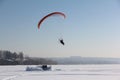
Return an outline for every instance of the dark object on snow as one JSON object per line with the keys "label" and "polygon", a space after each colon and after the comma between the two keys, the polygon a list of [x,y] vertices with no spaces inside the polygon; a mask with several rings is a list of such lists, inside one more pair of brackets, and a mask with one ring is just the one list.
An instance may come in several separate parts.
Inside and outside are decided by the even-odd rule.
{"label": "dark object on snow", "polygon": [[47,70],[47,65],[42,65],[42,69],[44,70]]}
{"label": "dark object on snow", "polygon": [[45,65],[39,65],[41,66],[32,67],[28,67],[27,66],[26,71],[50,71],[51,70],[51,66]]}
{"label": "dark object on snow", "polygon": [[41,68],[44,70],[50,70],[51,68],[51,66],[44,65],[43,64]]}

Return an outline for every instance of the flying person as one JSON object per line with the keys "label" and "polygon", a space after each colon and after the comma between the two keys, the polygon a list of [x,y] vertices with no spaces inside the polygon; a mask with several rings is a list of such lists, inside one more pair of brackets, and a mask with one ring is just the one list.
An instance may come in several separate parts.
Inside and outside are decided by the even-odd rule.
{"label": "flying person", "polygon": [[60,43],[63,45],[65,45],[64,41],[62,40],[64,39],[59,39]]}

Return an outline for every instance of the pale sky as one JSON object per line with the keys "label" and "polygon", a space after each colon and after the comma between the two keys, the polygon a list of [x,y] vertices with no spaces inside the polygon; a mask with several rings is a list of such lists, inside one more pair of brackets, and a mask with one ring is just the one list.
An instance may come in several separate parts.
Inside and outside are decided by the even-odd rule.
{"label": "pale sky", "polygon": [[[93,57],[115,57],[120,58],[120,1],[118,0],[1,0],[0,3],[0,50],[9,50],[13,52],[22,52],[27,55],[31,56],[44,57],[67,57],[72,56]],[[66,19],[64,19],[58,16],[54,16],[47,19],[43,22],[40,29],[37,28],[37,25],[40,19],[51,12],[62,12],[66,15]],[[65,46],[61,45],[58,40],[61,36],[64,40],[65,44]]]}

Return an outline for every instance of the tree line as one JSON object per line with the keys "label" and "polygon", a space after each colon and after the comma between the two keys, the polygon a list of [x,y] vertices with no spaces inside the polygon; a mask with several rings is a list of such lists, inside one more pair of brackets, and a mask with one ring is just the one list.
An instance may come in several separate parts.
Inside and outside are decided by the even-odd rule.
{"label": "tree line", "polygon": [[25,57],[23,52],[18,52],[20,53],[13,52],[6,50],[2,51],[4,50],[0,50],[0,65],[33,65],[46,64],[56,64],[58,63],[54,61],[49,59],[42,58],[38,58],[26,56]]}

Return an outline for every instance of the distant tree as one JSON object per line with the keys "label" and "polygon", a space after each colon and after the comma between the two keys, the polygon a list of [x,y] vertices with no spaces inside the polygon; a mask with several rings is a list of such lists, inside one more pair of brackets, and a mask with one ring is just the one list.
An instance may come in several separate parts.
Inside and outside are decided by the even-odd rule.
{"label": "distant tree", "polygon": [[21,52],[19,53],[19,57],[22,61],[24,57],[23,56],[23,52]]}
{"label": "distant tree", "polygon": [[16,60],[18,57],[17,53],[15,52],[12,54],[13,60]]}
{"label": "distant tree", "polygon": [[23,58],[24,60],[23,52],[20,52],[19,54],[20,64],[23,64]]}
{"label": "distant tree", "polygon": [[11,59],[12,58],[11,54],[13,54],[9,51],[5,51],[3,55],[4,55],[4,59]]}
{"label": "distant tree", "polygon": [[2,58],[2,54],[0,50],[0,60]]}

